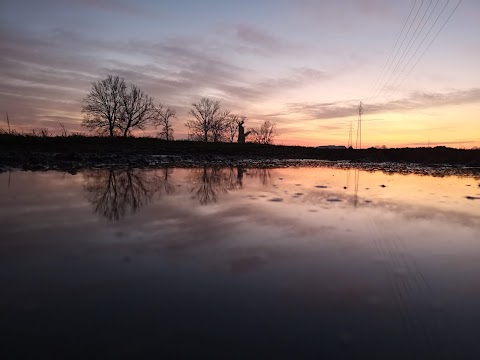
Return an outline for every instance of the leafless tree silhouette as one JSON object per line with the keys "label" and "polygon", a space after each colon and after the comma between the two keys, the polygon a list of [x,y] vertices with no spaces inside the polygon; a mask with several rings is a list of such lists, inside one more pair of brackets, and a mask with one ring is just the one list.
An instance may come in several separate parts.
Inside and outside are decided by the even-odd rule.
{"label": "leafless tree silhouette", "polygon": [[263,144],[272,144],[274,139],[277,134],[275,129],[276,125],[276,123],[275,122],[271,122],[267,119],[259,128],[255,129],[251,129],[251,132],[254,138],[253,137],[253,142]]}
{"label": "leafless tree silhouette", "polygon": [[188,120],[185,124],[189,130],[189,138],[195,140],[200,140],[206,142],[211,138],[212,130],[216,121],[220,115],[220,102],[206,98],[202,98],[198,103],[192,103],[193,109],[190,110],[189,114],[195,118]]}
{"label": "leafless tree silhouette", "polygon": [[225,124],[226,134],[228,137],[228,141],[232,143],[233,143],[237,134],[239,128],[239,124],[243,121],[243,123],[246,119],[246,117],[242,117],[238,115],[234,114],[230,114],[226,119]]}
{"label": "leafless tree silhouette", "polygon": [[212,124],[212,135],[211,137],[213,142],[218,142],[223,141],[226,139],[227,131],[227,122],[230,115],[230,111],[228,110],[224,110],[220,115],[215,118]]}
{"label": "leafless tree silhouette", "polygon": [[164,108],[161,103],[157,108],[157,118],[155,121],[155,126],[161,126],[161,131],[156,135],[160,138],[169,141],[174,139],[173,132],[174,134],[173,128],[171,122],[173,119],[177,119],[175,110],[170,108]]}
{"label": "leafless tree silhouette", "polygon": [[98,131],[107,134],[112,138],[115,134],[118,125],[122,104],[122,95],[125,91],[126,86],[124,79],[117,76],[109,75],[106,79],[92,83],[92,90],[84,100],[82,111],[85,115],[82,125],[92,131]]}
{"label": "leafless tree silhouette", "polygon": [[129,87],[124,87],[121,93],[121,102],[120,113],[121,115],[118,122],[118,126],[125,138],[132,129],[144,129],[146,125],[152,122],[156,119],[156,110],[153,102],[153,98],[144,93],[139,87],[131,83]]}

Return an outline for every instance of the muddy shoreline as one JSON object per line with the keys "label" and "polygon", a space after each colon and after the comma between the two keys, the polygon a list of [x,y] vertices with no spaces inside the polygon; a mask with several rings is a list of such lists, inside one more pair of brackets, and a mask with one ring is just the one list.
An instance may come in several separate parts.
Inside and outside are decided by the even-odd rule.
{"label": "muddy shoreline", "polygon": [[310,147],[252,144],[218,143],[208,143],[184,141],[164,141],[152,138],[113,138],[76,136],[60,137],[43,137],[0,135],[0,172],[16,170],[46,171],[51,170],[74,172],[84,169],[99,168],[145,168],[184,167],[234,167],[238,166],[248,168],[297,167],[326,167],[355,168],[371,171],[380,170],[386,172],[423,174],[428,175],[471,175],[478,176],[480,172],[480,150],[469,150],[440,147],[431,148],[367,149],[321,149]]}
{"label": "muddy shoreline", "polygon": [[394,173],[415,174],[437,176],[447,176],[451,175],[464,176],[480,176],[480,167],[473,167],[461,165],[439,164],[427,164],[388,162],[376,162],[368,161],[305,159],[286,159],[255,157],[245,158],[241,157],[214,155],[146,155],[122,154],[100,155],[96,154],[30,153],[22,154],[0,154],[0,172],[20,170],[21,171],[60,171],[72,173],[88,169],[125,169],[129,168],[148,169],[167,168],[226,167],[261,168],[304,167],[331,167],[349,169],[358,169],[368,171],[382,171],[386,173]]}

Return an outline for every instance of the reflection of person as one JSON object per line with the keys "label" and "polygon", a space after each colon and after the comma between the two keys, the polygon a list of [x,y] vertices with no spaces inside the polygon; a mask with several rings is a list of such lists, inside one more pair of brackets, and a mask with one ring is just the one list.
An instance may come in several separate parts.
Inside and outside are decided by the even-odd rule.
{"label": "reflection of person", "polygon": [[239,188],[243,187],[243,177],[244,171],[243,167],[239,166],[237,166],[237,181],[236,179],[237,186],[241,187]]}
{"label": "reflection of person", "polygon": [[247,137],[250,133],[250,131],[249,130],[246,134],[245,132],[244,125],[243,127],[244,122],[243,120],[238,123],[238,132],[239,130],[238,139],[238,143],[242,143],[241,144],[245,143],[246,136]]}

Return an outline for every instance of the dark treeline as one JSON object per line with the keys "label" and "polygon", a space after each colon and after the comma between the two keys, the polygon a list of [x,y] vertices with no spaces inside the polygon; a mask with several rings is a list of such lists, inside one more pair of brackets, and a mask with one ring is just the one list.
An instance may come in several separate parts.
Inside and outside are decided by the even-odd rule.
{"label": "dark treeline", "polygon": [[429,148],[367,149],[322,149],[311,147],[275,145],[247,143],[242,146],[233,143],[193,141],[169,141],[145,137],[105,137],[67,136],[45,137],[39,136],[0,134],[0,169],[21,168],[33,170],[52,169],[62,169],[67,170],[103,166],[110,164],[121,166],[152,167],[166,163],[177,166],[192,165],[215,162],[224,164],[248,162],[254,164],[251,160],[266,162],[283,159],[342,160],[365,163],[379,163],[386,162],[446,165],[459,165],[473,167],[480,167],[480,150],[457,149],[442,147]]}
{"label": "dark treeline", "polygon": [[[160,127],[160,132],[156,135],[162,139],[169,141],[174,139],[172,121],[178,118],[175,110],[169,107],[165,107],[161,104],[155,106],[154,99],[134,84],[127,84],[123,78],[109,75],[106,79],[92,83],[92,89],[85,99],[82,109],[84,116],[82,126],[93,132],[111,137],[120,136],[127,137],[135,130],[143,130],[148,126]],[[196,141],[211,142],[232,142],[245,143],[249,135],[252,142],[267,144],[271,144],[276,134],[275,123],[266,120],[259,128],[250,128],[246,133],[244,126],[247,118],[233,113],[227,109],[222,109],[219,101],[214,101],[208,98],[201,98],[197,103],[193,103],[189,113],[190,119],[184,124],[188,129],[188,139]]]}

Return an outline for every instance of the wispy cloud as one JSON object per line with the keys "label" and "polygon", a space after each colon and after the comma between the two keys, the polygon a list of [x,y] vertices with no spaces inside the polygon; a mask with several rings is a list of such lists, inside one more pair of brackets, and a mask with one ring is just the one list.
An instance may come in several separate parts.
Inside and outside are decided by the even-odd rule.
{"label": "wispy cloud", "polygon": [[[480,88],[474,88],[467,90],[459,90],[445,93],[425,92],[416,92],[405,98],[384,103],[367,104],[366,108],[369,114],[400,111],[409,111],[435,107],[476,103],[480,103]],[[323,103],[293,103],[287,104],[285,111],[282,115],[291,114],[301,114],[310,119],[330,119],[354,116],[358,110],[358,102],[361,100],[345,100],[347,101]]]}
{"label": "wispy cloud", "polygon": [[[117,0],[68,0],[68,6],[75,6],[81,10],[86,8],[90,8],[96,10],[109,13],[119,13],[131,15],[153,16],[151,9],[147,9],[141,4],[137,1]],[[48,0],[46,1],[52,4],[58,6],[66,5],[66,2],[62,0]]]}
{"label": "wispy cloud", "polygon": [[268,31],[261,29],[257,26],[246,24],[237,24],[239,25],[225,27],[226,33],[229,34],[233,42],[232,46],[236,51],[243,52],[248,52],[260,55],[268,56],[291,53],[300,50],[306,50],[301,45],[292,43],[288,40],[272,35]]}
{"label": "wispy cloud", "polygon": [[[0,65],[2,69],[0,89],[2,109],[14,113],[20,123],[44,122],[45,109],[53,108],[57,111],[72,111],[78,115],[77,127],[81,118],[81,102],[90,87],[91,82],[98,80],[109,74],[119,75],[139,85],[161,102],[176,106],[181,112],[200,96],[213,96],[225,101],[230,106],[248,108],[248,103],[261,101],[275,94],[331,78],[332,75],[322,70],[305,67],[288,68],[279,76],[253,75],[254,71],[236,64],[227,56],[220,56],[213,45],[194,37],[170,38],[155,42],[143,41],[126,41],[113,43],[100,39],[92,38],[64,28],[54,27],[42,33],[34,34],[23,32],[0,31]],[[276,41],[253,32],[245,36],[251,41],[271,47],[280,46]],[[132,64],[123,54],[133,54],[143,61],[139,64]],[[64,116],[63,121],[70,122],[74,120],[75,116]],[[98,59],[98,53],[112,54]]]}

